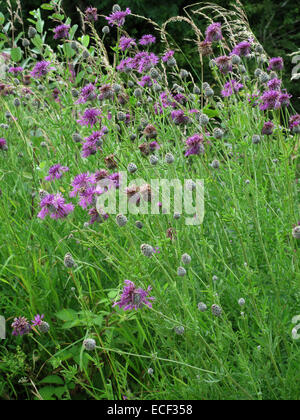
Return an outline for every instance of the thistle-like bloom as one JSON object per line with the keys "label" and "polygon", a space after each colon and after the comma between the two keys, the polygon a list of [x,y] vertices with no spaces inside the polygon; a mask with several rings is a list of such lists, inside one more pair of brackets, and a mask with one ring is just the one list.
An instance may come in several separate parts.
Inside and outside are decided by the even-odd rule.
{"label": "thistle-like bloom", "polygon": [[143,51],[138,53],[137,53],[133,59],[132,60],[132,68],[135,68],[139,73],[143,73],[144,71],[148,71],[151,67],[155,66],[159,61],[159,59],[154,53],[150,53]]}
{"label": "thistle-like bloom", "polygon": [[299,133],[300,131],[300,114],[296,114],[292,116],[291,115],[289,122],[289,126],[292,131],[296,133]]}
{"label": "thistle-like bloom", "polygon": [[53,70],[53,68],[49,68],[50,64],[49,62],[45,61],[40,61],[42,62],[37,62],[35,66],[31,72],[31,76],[35,78],[40,78],[48,74],[50,70]]}
{"label": "thistle-like bloom", "polygon": [[133,309],[137,310],[141,308],[145,305],[152,309],[152,303],[149,301],[152,301],[156,298],[148,296],[152,289],[150,285],[145,291],[141,288],[137,289],[134,283],[129,280],[125,280],[125,285],[121,296],[120,301],[114,303],[112,307],[118,306],[124,310],[124,311]]}
{"label": "thistle-like bloom", "polygon": [[199,134],[194,134],[193,136],[189,137],[186,141],[187,150],[185,154],[186,157],[192,155],[197,155],[204,152],[203,140],[204,141],[203,135]]}
{"label": "thistle-like bloom", "polygon": [[222,74],[226,74],[232,71],[232,61],[231,57],[225,56],[220,56],[215,59],[215,62]]}
{"label": "thistle-like bloom", "polygon": [[92,7],[90,7],[85,10],[85,20],[91,22],[96,22],[98,19],[97,9]]}
{"label": "thistle-like bloom", "polygon": [[119,27],[124,25],[126,16],[131,14],[131,10],[128,8],[127,7],[125,11],[117,11],[113,13],[112,13],[107,17],[105,18],[108,22],[110,26],[114,26],[115,25],[119,26]]}
{"label": "thistle-like bloom", "polygon": [[124,51],[131,48],[136,46],[136,43],[134,38],[133,38],[122,36],[120,39],[119,46],[122,51]]}
{"label": "thistle-like bloom", "polygon": [[8,71],[8,72],[13,74],[16,75],[23,72],[25,70],[21,67],[10,67]]}
{"label": "thistle-like bloom", "polygon": [[198,48],[200,52],[203,56],[208,56],[212,54],[213,54],[212,42],[205,40],[203,41],[198,43]]}
{"label": "thistle-like bloom", "polygon": [[40,315],[38,314],[33,318],[35,319],[31,321],[33,325],[34,326],[38,326],[42,325],[44,317],[44,315]]}
{"label": "thistle-like bloom", "polygon": [[173,57],[174,53],[174,51],[172,50],[168,50],[162,57],[162,61],[165,62],[166,62],[171,58]]}
{"label": "thistle-like bloom", "polygon": [[54,194],[56,195],[50,194],[46,196],[46,197],[42,199],[40,205],[42,209],[37,216],[43,220],[49,213],[51,218],[56,219],[65,218],[74,210],[74,206],[71,204],[66,204],[64,199],[61,193]]}
{"label": "thistle-like bloom", "polygon": [[79,98],[76,102],[76,104],[79,104],[86,103],[88,100],[95,99],[96,96],[95,91],[95,86],[91,83],[89,83],[89,84],[82,88],[81,92],[80,93]]}
{"label": "thistle-like bloom", "polygon": [[206,36],[206,41],[211,42],[218,41],[223,39],[221,25],[221,23],[217,22],[218,23],[213,23],[207,27],[205,34]]}
{"label": "thistle-like bloom", "polygon": [[270,91],[266,91],[260,98],[261,103],[259,107],[260,107],[260,110],[275,110],[280,108],[281,104],[279,101],[280,94],[281,93],[276,90],[272,90]]}
{"label": "thistle-like bloom", "polygon": [[285,93],[281,92],[279,97],[279,101],[281,106],[289,106],[290,104],[290,98],[293,96],[289,94],[284,92]]}
{"label": "thistle-like bloom", "polygon": [[284,65],[283,59],[280,57],[274,57],[269,60],[269,65],[268,70],[270,71],[272,70],[277,71],[281,71],[283,69]]}
{"label": "thistle-like bloom", "polygon": [[228,97],[232,95],[237,92],[244,87],[244,85],[233,79],[226,83],[225,84],[223,89],[221,92],[222,96],[224,97]]}
{"label": "thistle-like bloom", "polygon": [[251,51],[251,43],[247,41],[243,41],[241,42],[235,46],[231,54],[234,55],[236,55],[240,57],[242,56],[246,56],[245,57],[249,55]]}
{"label": "thistle-like bloom", "polygon": [[141,39],[139,40],[139,44],[142,45],[148,45],[156,42],[156,37],[153,37],[155,36],[148,34],[150,35],[143,35]]}
{"label": "thistle-like bloom", "polygon": [[184,114],[185,113],[181,110],[176,110],[171,112],[171,117],[175,124],[178,125],[184,125],[190,122],[190,118]]}
{"label": "thistle-like bloom", "polygon": [[270,122],[265,122],[263,127],[262,130],[262,134],[265,135],[271,135],[273,133],[275,125],[274,124],[272,121],[268,121]]}
{"label": "thistle-like bloom", "polygon": [[153,85],[151,77],[147,75],[146,75],[142,77],[141,81],[138,82],[138,84],[142,87],[146,87],[144,86],[151,87]]}
{"label": "thistle-like bloom", "polygon": [[103,143],[102,137],[106,131],[106,127],[102,127],[101,131],[97,131],[93,132],[90,136],[86,138],[82,148],[82,157],[86,158],[91,155],[95,154],[98,150],[101,150],[101,147]]}
{"label": "thistle-like bloom", "polygon": [[102,114],[100,110],[95,108],[90,108],[86,109],[81,119],[77,120],[77,124],[78,122],[81,126],[88,125],[86,126],[90,125],[92,127],[99,121],[98,117]]}
{"label": "thistle-like bloom", "polygon": [[94,176],[88,173],[82,173],[78,175],[77,174],[71,184],[73,188],[69,195],[71,196],[69,197],[76,197],[78,193],[82,192],[92,184],[95,184],[95,180]]}
{"label": "thistle-like bloom", "polygon": [[68,172],[70,168],[62,166],[59,164],[57,164],[50,167],[49,171],[49,175],[45,177],[46,182],[47,181],[51,181],[56,179],[60,179],[63,175],[64,172]]}
{"label": "thistle-like bloom", "polygon": [[274,78],[270,80],[267,84],[267,85],[270,91],[271,90],[280,90],[281,85],[282,81],[281,80],[277,78]]}
{"label": "thistle-like bloom", "polygon": [[19,335],[22,336],[25,334],[26,334],[30,333],[31,329],[31,327],[28,321],[25,317],[18,317],[20,318],[15,318],[14,321],[11,326],[13,329],[12,335],[17,336]]}
{"label": "thistle-like bloom", "polygon": [[2,138],[0,138],[0,150],[7,150],[8,146],[7,148],[7,144],[6,139]]}
{"label": "thistle-like bloom", "polygon": [[54,29],[54,39],[60,39],[67,38],[69,37],[69,33],[70,25],[67,25],[63,24],[58,26]]}

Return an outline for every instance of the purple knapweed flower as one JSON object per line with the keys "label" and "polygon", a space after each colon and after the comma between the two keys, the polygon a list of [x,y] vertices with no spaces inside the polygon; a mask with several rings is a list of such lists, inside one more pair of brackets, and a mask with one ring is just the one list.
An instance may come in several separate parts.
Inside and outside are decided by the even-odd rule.
{"label": "purple knapweed flower", "polygon": [[67,25],[63,24],[58,26],[54,29],[54,39],[60,39],[67,38],[69,37],[69,33],[70,25]]}
{"label": "purple knapweed flower", "polygon": [[148,45],[156,42],[156,37],[152,35],[148,34],[149,35],[143,35],[141,39],[139,40],[139,44],[142,45]]}
{"label": "purple knapweed flower", "polygon": [[8,71],[8,72],[13,74],[16,75],[19,73],[21,73],[25,70],[21,67],[10,67]]}
{"label": "purple knapweed flower", "polygon": [[134,283],[129,280],[125,280],[125,285],[121,296],[120,301],[114,303],[112,307],[118,306],[124,310],[124,311],[133,309],[137,310],[141,308],[145,305],[152,309],[152,303],[149,301],[152,301],[156,298],[148,296],[152,289],[150,285],[145,291],[141,288],[137,289]]}
{"label": "purple knapweed flower", "polygon": [[56,164],[51,167],[50,168],[48,174],[45,178],[46,181],[50,181],[61,178],[64,172],[68,172],[70,168],[59,165],[61,164]]}
{"label": "purple knapweed flower", "polygon": [[218,23],[213,23],[207,27],[205,34],[206,36],[206,41],[211,42],[218,41],[223,39],[221,25],[221,23],[217,22]]}
{"label": "purple knapweed flower", "polygon": [[167,53],[166,51],[162,57],[162,61],[164,62],[167,62],[172,56],[173,58],[174,52],[173,50],[168,50]]}
{"label": "purple knapweed flower", "polygon": [[[77,120],[77,124],[78,122],[81,126],[88,125],[86,126],[90,125],[92,127],[98,122],[100,121],[102,117],[102,113],[99,109],[93,108],[89,108],[87,109],[86,109],[81,119]],[[101,116],[99,121],[99,116]]]}
{"label": "purple knapweed flower", "polygon": [[204,139],[203,135],[199,134],[195,134],[187,139],[186,142],[187,150],[185,154],[185,157],[192,155],[197,155],[201,153],[204,153],[204,148],[203,143]]}
{"label": "purple knapweed flower", "polygon": [[241,56],[239,57],[243,56],[245,57],[249,55],[251,51],[251,43],[247,41],[242,41],[234,47],[231,54],[234,55]]}
{"label": "purple knapweed flower", "polygon": [[281,71],[283,69],[284,65],[283,59],[280,57],[274,57],[269,60],[269,65],[268,70],[277,71]]}
{"label": "purple knapweed flower", "polygon": [[79,98],[75,103],[78,104],[86,103],[88,101],[92,99],[95,99],[96,96],[95,91],[95,86],[91,83],[89,83],[89,84],[82,88],[80,93]]}
{"label": "purple knapweed flower", "polygon": [[153,85],[151,77],[147,75],[146,75],[142,77],[141,81],[138,82],[138,84],[142,87],[146,87],[144,86],[151,87]]}
{"label": "purple knapweed flower", "polygon": [[274,78],[268,82],[267,85],[270,91],[271,90],[280,90],[281,85],[282,81],[281,80],[277,78]]}
{"label": "purple knapweed flower", "polygon": [[290,104],[290,98],[293,96],[285,92],[281,92],[278,100],[279,100],[280,105],[283,106],[289,106]]}
{"label": "purple knapweed flower", "polygon": [[261,103],[260,104],[259,108],[264,111],[265,110],[272,110],[279,109],[281,105],[279,101],[280,94],[281,93],[276,90],[265,91],[264,93],[260,98]]}
{"label": "purple knapweed flower", "polygon": [[76,197],[78,193],[79,193],[84,190],[90,186],[90,184],[95,184],[96,182],[94,175],[92,175],[88,173],[81,173],[74,178],[71,184],[73,188],[69,195],[71,196],[69,197]]}
{"label": "purple knapweed flower", "polygon": [[42,209],[38,214],[38,218],[44,219],[50,213],[50,217],[54,219],[58,219],[67,217],[74,209],[74,206],[71,204],[66,204],[64,199],[61,193],[54,194],[56,195],[50,194],[48,195],[41,200],[40,205]]}
{"label": "purple knapweed flower", "polygon": [[90,7],[85,10],[85,20],[91,22],[96,22],[98,19],[97,9],[92,7]]}
{"label": "purple knapweed flower", "polygon": [[221,92],[222,96],[224,97],[228,97],[232,95],[237,92],[244,87],[244,85],[233,79],[226,83],[225,84],[223,89]]}
{"label": "purple knapweed flower", "polygon": [[226,74],[232,71],[232,58],[227,56],[220,56],[215,59],[215,62],[222,74]]}
{"label": "purple knapweed flower", "polygon": [[42,325],[44,317],[44,315],[40,315],[38,314],[33,318],[35,319],[31,321],[33,325],[34,326],[38,326]]}
{"label": "purple knapweed flower", "polygon": [[117,11],[113,13],[111,13],[108,17],[104,18],[108,21],[109,25],[113,26],[115,25],[119,26],[119,27],[124,25],[126,16],[131,14],[131,10],[128,8],[127,7],[125,11]]}
{"label": "purple knapweed flower", "polygon": [[159,61],[159,59],[154,53],[150,53],[143,51],[138,53],[133,58],[131,64],[132,68],[135,68],[139,73],[143,73],[144,71],[148,71],[151,67],[155,66]]}
{"label": "purple knapweed flower", "polygon": [[133,58],[129,57],[128,58],[121,60],[117,67],[117,70],[121,72],[126,72],[133,69],[134,67],[134,63]]}
{"label": "purple knapweed flower", "polygon": [[262,134],[265,135],[271,135],[273,133],[275,125],[274,124],[272,121],[268,121],[270,122],[265,122],[263,127],[262,130]]}
{"label": "purple knapweed flower", "polygon": [[12,335],[14,336],[18,336],[18,335],[22,336],[25,334],[26,334],[30,333],[31,329],[31,327],[28,321],[25,317],[18,317],[20,318],[15,318],[14,321],[11,326],[13,329]]}
{"label": "purple knapweed flower", "polygon": [[171,117],[173,121],[176,125],[184,125],[190,122],[190,118],[184,114],[185,113],[181,110],[176,110],[171,112]]}
{"label": "purple knapweed flower", "polygon": [[7,144],[6,139],[2,138],[0,138],[0,150],[7,150]]}
{"label": "purple knapweed flower", "polygon": [[101,147],[103,142],[102,138],[106,131],[106,127],[103,127],[101,131],[97,131],[92,133],[89,137],[86,138],[82,148],[82,157],[86,158],[91,155],[96,153]]}
{"label": "purple knapweed flower", "polygon": [[109,216],[108,214],[103,212],[101,213],[100,214],[96,208],[93,208],[89,210],[89,214],[91,217],[89,223],[90,225],[96,223],[94,222],[102,223],[109,218]]}
{"label": "purple knapweed flower", "polygon": [[124,51],[131,48],[136,46],[136,43],[134,38],[133,38],[122,36],[120,39],[119,46],[122,51]]}
{"label": "purple knapweed flower", "polygon": [[48,74],[50,70],[52,70],[55,68],[49,68],[49,67],[51,63],[50,63],[46,61],[40,61],[42,62],[37,62],[35,66],[31,72],[31,76],[35,78],[40,78]]}
{"label": "purple knapweed flower", "polygon": [[296,114],[292,116],[291,115],[289,122],[289,128],[294,132],[299,132],[300,130],[300,114]]}

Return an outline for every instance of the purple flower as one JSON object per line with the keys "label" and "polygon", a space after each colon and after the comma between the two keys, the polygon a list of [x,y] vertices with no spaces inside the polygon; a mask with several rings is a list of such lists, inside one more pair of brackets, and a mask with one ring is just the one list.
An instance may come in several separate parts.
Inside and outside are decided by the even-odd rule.
{"label": "purple flower", "polygon": [[185,154],[186,157],[192,155],[197,155],[204,152],[203,139],[204,141],[203,135],[199,134],[195,134],[187,139],[186,142],[187,148],[188,148]]}
{"label": "purple flower", "polygon": [[4,138],[0,138],[0,150],[7,150],[7,143],[5,139]]}
{"label": "purple flower", "polygon": [[151,87],[153,85],[151,77],[147,75],[146,75],[142,77],[141,81],[138,82],[139,85],[143,87],[148,86],[146,87]]}
{"label": "purple flower", "polygon": [[212,24],[208,26],[205,33],[206,37],[205,41],[211,42],[218,41],[223,39],[221,27],[221,23],[212,23]]}
{"label": "purple flower", "polygon": [[277,78],[274,78],[268,82],[267,85],[270,91],[271,90],[280,90],[281,85],[282,81],[281,80]]}
{"label": "purple flower", "polygon": [[103,212],[101,213],[100,214],[96,208],[93,208],[89,210],[89,214],[91,217],[89,224],[94,224],[95,222],[102,223],[109,218],[109,216],[108,214]]}
{"label": "purple flower", "polygon": [[265,135],[271,135],[273,132],[275,126],[273,122],[271,121],[267,122],[265,122],[263,127],[262,130],[262,134]]}
{"label": "purple flower", "polygon": [[139,73],[143,73],[144,71],[148,71],[151,67],[156,65],[159,61],[159,58],[153,53],[148,53],[144,51],[138,53],[133,57],[131,65],[133,69],[134,67]]}
{"label": "purple flower", "polygon": [[148,34],[150,35],[143,35],[141,39],[139,40],[139,44],[142,45],[148,45],[156,42],[156,37],[153,37],[155,36]]}
{"label": "purple flower", "polygon": [[120,301],[114,303],[112,307],[118,306],[124,309],[124,311],[133,309],[137,310],[145,305],[152,309],[152,304],[150,301],[156,299],[153,297],[149,297],[149,294],[152,289],[150,285],[146,290],[140,289],[142,288],[137,289],[134,283],[129,280],[125,280],[125,285],[121,296]]}
{"label": "purple flower", "polygon": [[289,94],[284,92],[285,93],[281,92],[278,101],[279,99],[279,101],[282,107],[283,106],[289,106],[290,104],[290,98],[293,96]]}
{"label": "purple flower", "polygon": [[243,84],[242,84],[237,81],[233,79],[226,83],[225,84],[223,90],[222,89],[221,93],[223,97],[228,97],[232,95],[237,92],[244,87]]}
{"label": "purple flower", "polygon": [[44,315],[40,315],[38,314],[33,318],[35,319],[31,321],[33,325],[34,326],[38,326],[42,325],[44,317]]}
{"label": "purple flower", "polygon": [[300,114],[296,114],[292,116],[291,115],[289,122],[289,126],[292,131],[297,131],[298,133],[300,126]]}
{"label": "purple flower", "polygon": [[122,36],[120,39],[119,46],[122,51],[124,51],[131,48],[131,47],[135,47],[136,45],[135,39],[128,37]]}
{"label": "purple flower", "polygon": [[176,110],[171,112],[171,117],[175,124],[178,125],[183,125],[187,124],[190,120],[190,118],[184,114],[185,113],[181,110]]}
{"label": "purple flower", "polygon": [[85,20],[91,22],[96,22],[98,19],[97,9],[92,7],[90,7],[85,10]]}
{"label": "purple flower", "polygon": [[168,50],[162,57],[162,61],[165,62],[167,62],[172,56],[173,58],[174,52],[173,50]]}
{"label": "purple flower", "polygon": [[96,153],[98,149],[101,149],[102,143],[103,143],[102,138],[104,134],[106,131],[106,127],[103,127],[101,131],[97,131],[92,133],[89,137],[87,137],[82,149],[82,157],[87,158],[87,157]]}
{"label": "purple flower", "polygon": [[154,150],[159,150],[161,146],[159,144],[157,141],[151,141],[153,142],[149,143],[149,147],[152,152],[156,151]]}
{"label": "purple flower", "polygon": [[75,197],[81,191],[82,191],[90,186],[90,184],[95,184],[96,182],[95,177],[92,175],[88,173],[83,173],[76,176],[75,177],[71,184],[73,188],[73,190],[69,193],[70,197]]}
{"label": "purple flower", "polygon": [[42,62],[37,62],[31,73],[31,76],[35,78],[40,78],[43,76],[47,75],[49,71],[55,69],[53,68],[49,68],[50,64],[49,62],[45,61],[40,61]]}
{"label": "purple flower", "polygon": [[101,115],[101,111],[99,109],[93,108],[89,108],[87,109],[86,109],[81,119],[77,120],[77,124],[78,122],[81,126],[88,125],[86,126],[90,125],[92,127],[99,121],[98,116]]}
{"label": "purple flower", "polygon": [[133,59],[130,57],[127,58],[122,60],[121,60],[118,66],[117,65],[117,70],[123,72],[127,72],[125,71],[132,70],[134,68]]}
{"label": "purple flower", "polygon": [[22,336],[25,334],[26,334],[30,333],[31,329],[31,327],[28,321],[25,317],[18,317],[20,318],[15,318],[14,321],[11,326],[13,329],[12,335],[17,336],[19,335]]}
{"label": "purple flower", "polygon": [[242,41],[242,42],[236,45],[233,50],[231,54],[233,55],[244,56],[246,56],[245,57],[249,55],[251,51],[251,43],[247,41]]}
{"label": "purple flower", "polygon": [[67,38],[69,37],[69,33],[70,25],[65,25],[64,24],[57,26],[54,30],[54,39],[58,39]]}
{"label": "purple flower", "polygon": [[215,59],[215,62],[220,71],[224,74],[226,74],[232,71],[232,61],[231,57],[225,56],[220,56]]}
{"label": "purple flower", "polygon": [[269,65],[268,70],[281,71],[283,69],[284,65],[283,59],[280,57],[274,57],[269,60]]}
{"label": "purple flower", "polygon": [[269,91],[266,91],[260,98],[261,103],[259,107],[260,107],[260,110],[274,110],[280,108],[281,105],[279,101],[280,92],[273,90]]}
{"label": "purple flower", "polygon": [[25,70],[21,67],[10,67],[8,71],[10,73],[16,74],[15,75],[24,71]]}
{"label": "purple flower", "polygon": [[62,166],[59,164],[57,164],[50,167],[49,171],[49,175],[45,177],[45,178],[46,181],[50,181],[61,178],[64,172],[68,172],[70,168]]}
{"label": "purple flower", "polygon": [[55,195],[50,194],[43,198],[40,204],[42,209],[37,216],[43,220],[49,213],[51,218],[56,219],[65,218],[70,213],[74,210],[74,206],[71,204],[65,204],[65,200],[60,192]]}
{"label": "purple flower", "polygon": [[125,11],[117,11],[111,14],[107,17],[105,18],[111,26],[117,25],[119,27],[124,25],[126,16],[131,14],[131,10],[128,8],[127,7]]}
{"label": "purple flower", "polygon": [[89,84],[82,88],[79,99],[76,102],[76,104],[79,104],[86,103],[88,100],[95,99],[96,95],[94,92],[95,92],[95,86],[91,83],[89,83]]}

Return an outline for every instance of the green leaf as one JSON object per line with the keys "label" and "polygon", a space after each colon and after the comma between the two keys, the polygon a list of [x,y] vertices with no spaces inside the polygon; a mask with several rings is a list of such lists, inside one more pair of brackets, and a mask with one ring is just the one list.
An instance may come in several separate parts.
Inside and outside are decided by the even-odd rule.
{"label": "green leaf", "polygon": [[77,313],[77,312],[71,309],[64,309],[62,310],[56,314],[57,318],[58,318],[63,321],[73,321],[77,319],[78,318]]}
{"label": "green leaf", "polygon": [[53,5],[46,3],[44,4],[42,4],[41,7],[42,9],[47,10],[53,10]]}
{"label": "green leaf", "polygon": [[59,376],[55,375],[51,375],[46,377],[40,381],[40,384],[49,384],[64,385],[64,381]]}
{"label": "green leaf", "polygon": [[81,41],[83,45],[87,48],[89,45],[90,39],[89,35],[86,35],[82,37]]}
{"label": "green leaf", "polygon": [[0,24],[2,25],[4,23],[5,19],[4,15],[0,12]]}
{"label": "green leaf", "polygon": [[20,47],[16,47],[18,48],[13,48],[11,51],[11,59],[15,62],[17,62],[21,61],[22,57],[22,49],[21,51]]}

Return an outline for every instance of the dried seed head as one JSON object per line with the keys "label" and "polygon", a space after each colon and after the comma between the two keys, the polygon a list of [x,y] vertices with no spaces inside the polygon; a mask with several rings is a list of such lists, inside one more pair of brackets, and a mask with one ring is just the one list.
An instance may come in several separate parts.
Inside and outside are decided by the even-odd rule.
{"label": "dried seed head", "polygon": [[91,351],[95,350],[96,346],[96,343],[94,339],[89,338],[83,341],[83,346],[87,351]]}
{"label": "dried seed head", "polygon": [[181,277],[184,277],[187,273],[185,268],[183,267],[179,267],[177,270],[177,275]]}
{"label": "dried seed head", "polygon": [[148,124],[145,128],[143,132],[143,133],[147,139],[152,139],[157,137],[157,131],[155,127],[151,124]]}
{"label": "dried seed head", "polygon": [[118,214],[116,217],[116,224],[117,222],[118,226],[123,227],[127,224],[128,220],[126,216],[122,214]]}
{"label": "dried seed head", "polygon": [[204,93],[206,97],[210,97],[214,96],[214,92],[212,88],[211,90],[210,86],[208,89],[207,87],[204,91]]}
{"label": "dried seed head", "polygon": [[199,87],[195,85],[193,88],[193,93],[197,95],[198,95],[202,92],[201,91]]}
{"label": "dried seed head", "polygon": [[153,165],[157,165],[158,161],[159,163],[159,158],[158,160],[157,156],[153,155],[151,155],[149,159],[150,164]]}
{"label": "dried seed head", "polygon": [[64,263],[65,267],[70,268],[74,267],[76,265],[74,260],[71,254],[72,253],[67,253],[64,258]]}
{"label": "dried seed head", "polygon": [[222,308],[219,306],[215,304],[213,306],[212,304],[211,311],[212,309],[212,314],[217,317],[220,317],[222,313]]}
{"label": "dried seed head", "polygon": [[224,134],[223,130],[219,128],[215,128],[213,131],[213,136],[218,139],[221,139],[224,135]]}
{"label": "dried seed head", "polygon": [[34,37],[35,37],[35,36],[37,33],[37,31],[34,27],[30,26],[28,30],[28,38],[30,38],[30,39]]}
{"label": "dried seed head", "polygon": [[190,255],[186,253],[184,254],[183,254],[181,259],[183,264],[187,265],[191,263],[191,259],[192,260]]}
{"label": "dried seed head", "polygon": [[153,247],[150,245],[146,244],[142,244],[141,247],[141,251],[143,255],[147,257],[151,257],[153,255],[154,251]]}
{"label": "dried seed head", "polygon": [[207,305],[202,302],[198,303],[198,310],[201,312],[205,312],[207,309]]}
{"label": "dried seed head", "polygon": [[134,91],[134,95],[137,99],[138,98],[142,97],[142,90],[140,88],[136,88]]}
{"label": "dried seed head", "polygon": [[115,157],[113,154],[108,156],[105,159],[105,163],[108,169],[113,169],[117,167],[118,166],[116,160],[115,162]]}
{"label": "dried seed head", "polygon": [[241,60],[241,58],[237,55],[233,54],[235,55],[230,56],[232,57],[232,64],[236,65],[240,64]]}
{"label": "dried seed head", "polygon": [[182,79],[186,79],[189,75],[189,74],[185,69],[181,69],[179,74]]}

